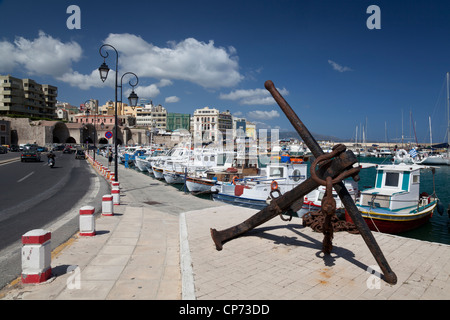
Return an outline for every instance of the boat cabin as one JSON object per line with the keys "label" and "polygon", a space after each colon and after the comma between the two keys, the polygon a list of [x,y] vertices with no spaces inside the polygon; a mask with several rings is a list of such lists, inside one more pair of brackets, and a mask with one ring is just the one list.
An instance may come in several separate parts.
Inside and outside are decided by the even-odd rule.
{"label": "boat cabin", "polygon": [[421,167],[416,165],[408,165],[403,163],[396,165],[381,165],[377,166],[375,188],[367,189],[361,192],[360,203],[361,206],[367,206],[373,208],[384,208],[392,211],[396,211],[408,208],[413,209],[417,207],[419,198],[420,178],[420,171]]}

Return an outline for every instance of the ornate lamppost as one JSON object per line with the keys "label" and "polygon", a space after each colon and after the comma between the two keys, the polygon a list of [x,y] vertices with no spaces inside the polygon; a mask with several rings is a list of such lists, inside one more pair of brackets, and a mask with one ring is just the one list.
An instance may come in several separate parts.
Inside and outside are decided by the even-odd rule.
{"label": "ornate lamppost", "polygon": [[99,51],[100,55],[104,58],[103,64],[99,67],[100,77],[103,82],[105,82],[107,78],[110,68],[106,65],[105,60],[109,55],[105,48],[105,54],[101,53],[104,47],[108,47],[114,50],[116,54],[115,84],[115,116],[114,139],[114,148],[115,152],[114,157],[115,178],[114,178],[117,183],[118,179],[118,119],[117,115],[118,97],[118,88],[120,87],[120,102],[122,102],[122,81],[124,76],[128,74],[134,75],[136,79],[136,83],[134,85],[130,80],[129,83],[133,88],[129,98],[128,96],[130,106],[134,109],[137,105],[138,97],[134,91],[134,87],[138,85],[138,78],[135,73],[130,72],[126,72],[121,78],[120,86],[118,84],[118,52],[113,46],[108,44],[105,44],[100,47]]}

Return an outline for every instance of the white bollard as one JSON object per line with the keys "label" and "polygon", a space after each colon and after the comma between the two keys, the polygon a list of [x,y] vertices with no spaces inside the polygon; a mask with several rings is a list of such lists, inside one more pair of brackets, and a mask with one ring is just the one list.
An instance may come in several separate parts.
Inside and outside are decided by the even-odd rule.
{"label": "white bollard", "polygon": [[51,232],[41,229],[34,229],[22,235],[22,276],[21,274],[22,283],[39,283],[47,281],[51,276]]}
{"label": "white bollard", "polygon": [[117,181],[118,182],[114,181],[110,184],[112,185],[112,189],[116,189],[115,188],[120,190],[120,183]]}
{"label": "white bollard", "polygon": [[113,188],[111,191],[113,198],[113,204],[116,205],[120,205],[120,190],[116,188]]}
{"label": "white bollard", "polygon": [[79,235],[82,236],[95,236],[96,232],[95,231],[95,218],[94,216],[95,208],[91,206],[84,206],[82,207],[81,207],[79,212],[80,216],[79,217],[80,231]]}
{"label": "white bollard", "polygon": [[105,216],[112,216],[113,214],[113,196],[111,195],[104,195],[102,198],[102,215]]}

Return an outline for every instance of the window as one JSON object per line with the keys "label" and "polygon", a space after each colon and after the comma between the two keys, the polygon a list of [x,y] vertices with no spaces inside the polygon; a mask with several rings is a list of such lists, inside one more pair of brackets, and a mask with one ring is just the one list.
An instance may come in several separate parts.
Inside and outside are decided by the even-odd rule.
{"label": "window", "polygon": [[399,173],[393,172],[386,172],[385,179],[385,186],[390,187],[396,187],[398,186],[399,178]]}
{"label": "window", "polygon": [[420,182],[420,175],[415,175],[411,176],[413,177],[413,184],[419,184]]}
{"label": "window", "polygon": [[283,177],[283,168],[275,167],[271,168],[270,169],[270,177]]}
{"label": "window", "polygon": [[295,169],[292,174],[292,179],[296,182],[297,182],[301,179],[299,178],[302,178],[300,171],[301,170]]}

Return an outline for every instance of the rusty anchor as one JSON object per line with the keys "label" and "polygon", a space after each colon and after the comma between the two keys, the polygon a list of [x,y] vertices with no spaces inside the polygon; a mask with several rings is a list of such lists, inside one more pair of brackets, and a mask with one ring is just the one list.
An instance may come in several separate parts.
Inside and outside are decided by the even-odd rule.
{"label": "rusty anchor", "polygon": [[[353,152],[349,151],[342,145],[336,145],[330,154],[325,154],[309,131],[275,87],[272,81],[267,80],[264,87],[269,91],[316,159],[311,167],[311,177],[300,184],[290,191],[273,199],[269,205],[240,224],[221,231],[211,228],[211,235],[217,250],[222,250],[224,243],[235,238],[252,229],[289,210],[298,203],[300,199],[320,185],[325,185],[328,195],[322,203],[322,210],[330,217],[335,207],[331,201],[331,186],[334,188],[362,237],[378,264],[382,272],[382,278],[389,284],[397,284],[397,276],[391,269],[384,255],[367,225],[358,210],[350,195],[341,180],[351,176],[355,181],[359,180],[359,168],[352,168],[357,161]],[[323,253],[330,253],[332,249],[332,228],[325,226],[326,232],[323,244]],[[329,224],[326,217],[325,224]],[[314,168],[319,165],[318,169]]]}

